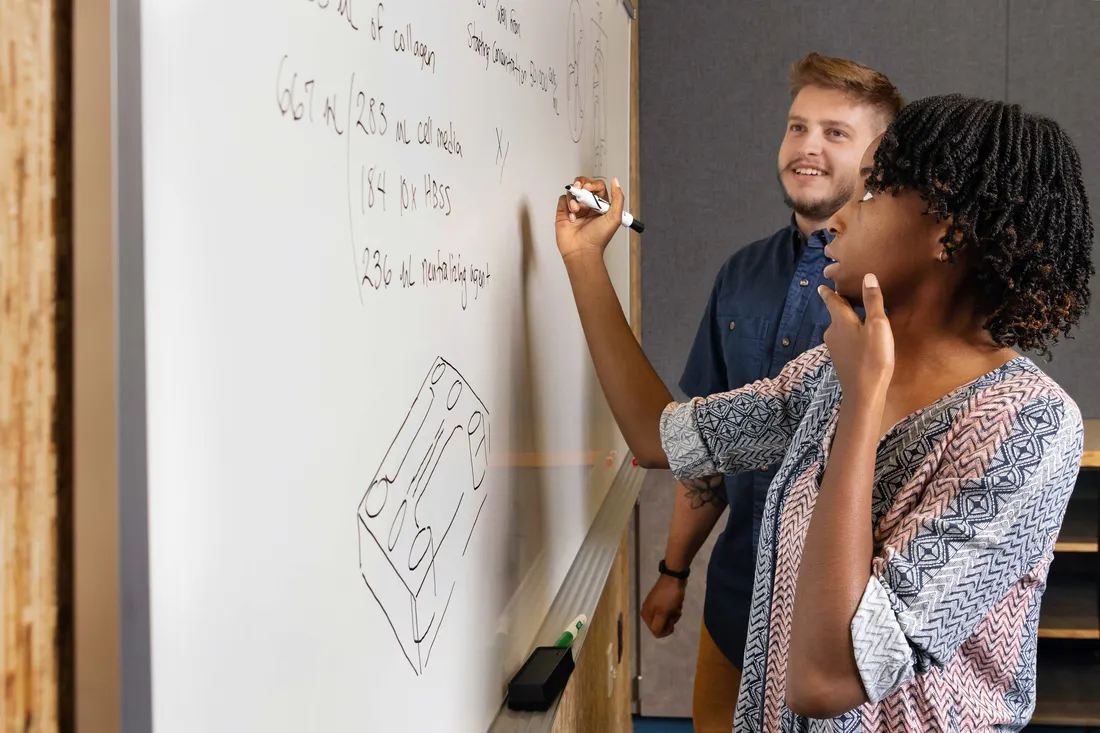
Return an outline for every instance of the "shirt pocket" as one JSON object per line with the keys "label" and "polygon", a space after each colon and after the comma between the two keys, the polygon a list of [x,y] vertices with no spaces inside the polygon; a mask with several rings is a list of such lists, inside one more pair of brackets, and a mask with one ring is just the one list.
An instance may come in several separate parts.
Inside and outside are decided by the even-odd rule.
{"label": "shirt pocket", "polygon": [[766,340],[770,325],[767,319],[733,313],[725,313],[718,316],[723,335],[723,353],[730,390],[737,389],[763,377],[763,361],[767,344]]}

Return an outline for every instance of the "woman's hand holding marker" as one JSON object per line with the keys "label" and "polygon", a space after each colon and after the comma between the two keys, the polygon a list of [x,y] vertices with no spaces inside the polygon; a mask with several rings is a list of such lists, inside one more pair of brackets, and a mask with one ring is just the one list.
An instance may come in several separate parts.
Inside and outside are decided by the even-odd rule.
{"label": "woman's hand holding marker", "polygon": [[578,177],[574,183],[566,187],[567,193],[559,197],[555,223],[557,242],[563,259],[579,252],[591,252],[602,254],[620,226],[627,226],[641,233],[645,226],[624,211],[624,196],[617,179],[613,179],[610,196],[603,181]]}

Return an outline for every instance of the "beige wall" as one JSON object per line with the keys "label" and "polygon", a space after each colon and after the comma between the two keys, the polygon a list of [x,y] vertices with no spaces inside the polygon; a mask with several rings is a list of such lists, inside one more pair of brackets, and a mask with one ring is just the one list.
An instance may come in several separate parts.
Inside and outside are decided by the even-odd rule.
{"label": "beige wall", "polygon": [[111,150],[110,0],[80,0],[74,3],[73,75],[74,151],[74,381],[75,418],[74,423],[74,492],[75,717],[77,733],[110,733],[119,731],[118,527],[114,359],[114,315]]}

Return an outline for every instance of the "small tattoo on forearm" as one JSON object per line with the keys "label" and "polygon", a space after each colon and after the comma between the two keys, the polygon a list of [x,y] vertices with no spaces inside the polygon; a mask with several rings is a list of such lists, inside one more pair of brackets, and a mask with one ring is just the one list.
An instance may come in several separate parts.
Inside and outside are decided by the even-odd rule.
{"label": "small tattoo on forearm", "polygon": [[723,506],[727,503],[723,483],[723,475],[686,479],[681,481],[687,495],[691,501],[691,507],[696,510],[710,503]]}

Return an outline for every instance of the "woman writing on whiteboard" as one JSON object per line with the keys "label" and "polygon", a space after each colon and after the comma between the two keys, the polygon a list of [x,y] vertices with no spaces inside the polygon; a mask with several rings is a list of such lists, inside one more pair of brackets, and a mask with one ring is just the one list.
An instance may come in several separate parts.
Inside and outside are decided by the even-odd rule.
{"label": "woman writing on whiteboard", "polygon": [[[598,375],[620,428],[639,462],[648,467],[670,467],[682,484],[703,495],[715,490],[720,476],[782,461],[769,490],[762,529],[735,730],[1018,730],[1026,724],[1034,705],[1038,609],[1056,537],[1082,454],[1082,421],[1074,400],[1017,349],[1044,352],[1077,323],[1089,304],[1093,230],[1077,152],[1058,124],[1002,103],[951,95],[912,102],[863,156],[864,189],[833,217],[826,275],[837,289],[821,289],[832,319],[823,345],[790,362],[776,379],[677,405],[631,335],[603,263],[602,251],[619,226],[624,194],[615,181],[609,196],[599,181],[578,182],[612,201],[612,210],[601,216],[562,196],[557,206],[557,238]],[[851,305],[867,311],[862,322]]]}

